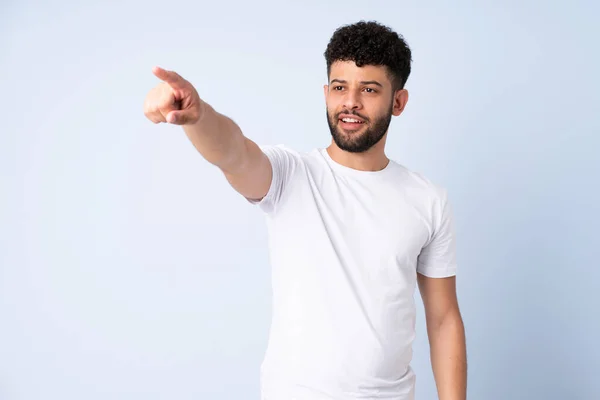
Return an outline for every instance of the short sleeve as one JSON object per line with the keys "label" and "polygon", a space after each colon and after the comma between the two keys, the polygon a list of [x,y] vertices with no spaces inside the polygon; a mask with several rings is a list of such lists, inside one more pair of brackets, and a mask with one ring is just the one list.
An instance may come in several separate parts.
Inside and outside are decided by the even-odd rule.
{"label": "short sleeve", "polygon": [[291,179],[291,177],[299,161],[299,156],[292,150],[283,145],[271,145],[267,146],[263,145],[259,147],[268,158],[271,164],[272,170],[272,179],[270,187],[267,194],[261,200],[247,199],[250,203],[256,205],[266,213],[272,213],[278,205]]}
{"label": "short sleeve", "polygon": [[441,194],[435,204],[433,216],[433,231],[430,240],[422,249],[417,261],[417,271],[423,275],[434,278],[439,278],[448,277],[456,275],[457,266],[456,257],[456,240],[454,227],[453,212],[445,190],[441,190]]}

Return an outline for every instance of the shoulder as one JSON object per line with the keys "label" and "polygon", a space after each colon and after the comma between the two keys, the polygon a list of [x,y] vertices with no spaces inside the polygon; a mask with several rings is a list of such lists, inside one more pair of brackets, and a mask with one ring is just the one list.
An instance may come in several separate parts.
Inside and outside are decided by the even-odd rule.
{"label": "shoulder", "polygon": [[276,164],[285,163],[290,168],[306,167],[318,165],[323,162],[323,158],[318,148],[313,148],[306,151],[301,151],[284,144],[263,144],[259,146],[263,152],[267,155],[271,162]]}
{"label": "shoulder", "polygon": [[394,183],[402,194],[403,201],[411,205],[428,224],[432,232],[436,231],[439,227],[443,225],[443,221],[449,218],[451,214],[451,207],[447,188],[434,181],[422,173],[410,169],[398,163],[394,162],[395,175],[398,180]]}
{"label": "shoulder", "polygon": [[292,159],[300,161],[307,157],[309,153],[302,152],[295,149],[287,145],[283,144],[260,144],[259,147],[269,158],[276,157]]}
{"label": "shoulder", "polygon": [[260,144],[259,147],[269,160],[275,172],[278,171],[283,171],[287,174],[295,170],[298,166],[302,164],[303,155],[298,151],[284,144]]}
{"label": "shoulder", "polygon": [[281,155],[298,156],[299,152],[288,146],[284,144],[259,144],[259,148],[266,154],[269,155],[273,154],[277,155]]}
{"label": "shoulder", "polygon": [[402,186],[403,197],[408,201],[427,223],[429,232],[428,245],[434,238],[447,237],[453,235],[453,214],[452,207],[450,203],[447,188],[435,182],[421,173],[409,169],[402,165],[395,163],[397,175],[403,177]]}
{"label": "shoulder", "polygon": [[432,180],[419,171],[412,170],[401,164],[393,160],[391,161],[395,172],[395,175],[402,185],[410,190],[414,193],[434,201],[446,201],[447,197],[447,188]]}

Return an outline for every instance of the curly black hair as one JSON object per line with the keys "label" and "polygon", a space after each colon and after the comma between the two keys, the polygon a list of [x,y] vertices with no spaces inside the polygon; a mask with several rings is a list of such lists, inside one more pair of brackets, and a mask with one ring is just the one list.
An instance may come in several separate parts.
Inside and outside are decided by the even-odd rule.
{"label": "curly black hair", "polygon": [[375,21],[360,21],[353,24],[340,27],[336,30],[330,40],[324,53],[327,65],[327,73],[329,77],[332,64],[337,61],[354,61],[358,67],[369,65],[386,66],[390,75],[394,91],[403,89],[410,74],[412,57],[410,48],[402,36],[396,33],[390,28]]}

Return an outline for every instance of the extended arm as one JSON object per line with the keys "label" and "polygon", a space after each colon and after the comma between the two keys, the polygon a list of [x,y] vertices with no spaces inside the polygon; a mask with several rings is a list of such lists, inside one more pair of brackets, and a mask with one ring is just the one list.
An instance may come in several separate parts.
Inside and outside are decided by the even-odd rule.
{"label": "extended arm", "polygon": [[187,136],[197,150],[207,161],[221,169],[234,189],[247,198],[260,199],[267,194],[272,178],[272,167],[268,158],[255,143],[243,135],[238,125],[231,119],[217,112],[207,103],[201,100],[196,90],[190,83],[175,72],[156,67],[152,70],[156,76],[163,81],[149,92],[144,103],[144,112],[148,119],[156,123],[165,122],[182,126]]}

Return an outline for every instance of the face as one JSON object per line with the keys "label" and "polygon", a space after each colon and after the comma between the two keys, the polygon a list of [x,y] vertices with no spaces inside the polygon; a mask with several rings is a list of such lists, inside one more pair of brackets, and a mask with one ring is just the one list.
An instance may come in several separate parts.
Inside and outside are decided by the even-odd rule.
{"label": "face", "polygon": [[340,149],[354,153],[360,153],[365,152],[378,144],[388,131],[392,116],[400,115],[407,101],[408,95],[405,89],[393,92],[392,83],[387,73],[386,67],[380,66],[370,66],[357,67],[353,61],[339,61],[332,64],[330,71],[329,84],[324,86],[327,108],[327,119],[334,142]]}

